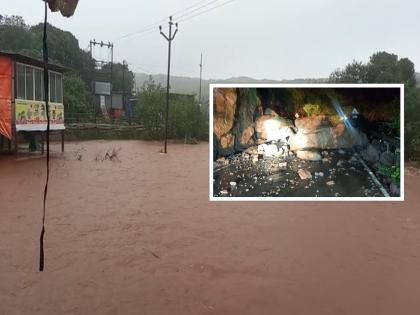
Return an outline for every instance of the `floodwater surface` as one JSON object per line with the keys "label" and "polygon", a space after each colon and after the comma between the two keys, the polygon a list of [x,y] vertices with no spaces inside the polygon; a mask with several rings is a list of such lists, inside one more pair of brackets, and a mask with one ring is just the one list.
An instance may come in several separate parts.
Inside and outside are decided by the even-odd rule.
{"label": "floodwater surface", "polygon": [[[67,143],[65,154],[59,153],[59,145],[53,145],[45,234],[45,272],[38,272],[39,238],[41,224],[43,187],[45,178],[45,159],[38,155],[0,156],[0,315],[37,314],[41,315],[72,314],[183,314],[292,314],[325,315],[348,314],[369,315],[418,314],[420,307],[420,212],[419,204],[420,176],[406,175],[406,202],[209,202],[209,159],[208,143],[197,145],[168,144],[168,155],[161,155],[162,143],[138,141],[90,141]],[[102,158],[114,148],[120,150],[112,160]]]}

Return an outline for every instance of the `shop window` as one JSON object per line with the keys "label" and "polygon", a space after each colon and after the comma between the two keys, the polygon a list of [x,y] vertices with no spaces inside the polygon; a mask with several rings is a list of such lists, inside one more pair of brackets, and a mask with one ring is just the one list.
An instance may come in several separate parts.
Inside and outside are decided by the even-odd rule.
{"label": "shop window", "polygon": [[26,99],[29,100],[34,100],[34,70],[32,67],[26,66],[25,68],[26,82],[25,80],[26,86]]}
{"label": "shop window", "polygon": [[17,78],[16,83],[17,81],[17,98],[20,99],[24,99],[26,98],[25,89],[26,89],[25,84],[25,66],[21,64],[17,64],[16,69],[17,75],[16,73]]}

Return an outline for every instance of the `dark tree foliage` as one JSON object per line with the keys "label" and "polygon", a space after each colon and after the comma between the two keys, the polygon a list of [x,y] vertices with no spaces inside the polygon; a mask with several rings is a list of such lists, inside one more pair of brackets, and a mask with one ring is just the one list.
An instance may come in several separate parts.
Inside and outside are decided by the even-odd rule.
{"label": "dark tree foliage", "polygon": [[365,63],[354,61],[343,69],[336,69],[330,76],[330,82],[339,83],[401,83],[405,85],[405,131],[406,141],[405,145],[407,158],[418,158],[420,154],[420,89],[417,85],[414,63],[407,58],[403,58],[399,59],[397,55],[384,52],[378,52],[371,56],[369,62]]}
{"label": "dark tree foliage", "polygon": [[[51,25],[48,25],[48,42],[49,56],[52,60],[68,67],[72,69],[79,74],[84,81],[89,86],[92,79],[92,75],[94,67],[94,64],[91,60],[88,52],[80,49],[78,41],[72,33],[61,30]],[[35,39],[35,46],[37,51],[42,52],[42,48],[43,24],[39,24],[31,27],[30,31]]]}
{"label": "dark tree foliage", "polygon": [[338,69],[333,72],[330,76],[330,81],[338,83],[362,83],[367,81],[367,68],[362,62],[354,61],[350,64],[346,65],[345,70]]}
{"label": "dark tree foliage", "polygon": [[397,55],[384,52],[379,52],[372,55],[368,63],[364,63],[356,61],[346,65],[344,69],[336,69],[330,76],[330,82],[341,83],[402,83],[411,87],[416,85],[416,81],[414,65],[408,58],[404,58],[398,59]]}
{"label": "dark tree foliage", "polygon": [[23,18],[18,16],[4,16],[0,15],[0,50],[9,51],[20,52],[24,51],[28,52],[32,52],[30,56],[36,55],[36,50],[34,46],[34,40],[32,36],[29,31],[29,26],[25,24]]}
{"label": "dark tree foliage", "polygon": [[[181,95],[170,97],[169,111],[168,138],[182,139],[187,141],[191,139],[202,139],[208,132],[208,120],[206,114],[194,99],[188,96]],[[151,77],[143,85],[137,96],[137,103],[134,111],[139,114],[137,119],[145,128],[145,135],[152,139],[163,139],[164,135],[166,103],[166,89],[161,84],[157,84]]]}
{"label": "dark tree foliage", "polygon": [[162,139],[164,124],[164,114],[165,88],[158,84],[150,77],[143,85],[137,96],[137,103],[135,106],[135,112],[142,114],[137,117],[138,122],[144,125],[146,136],[152,139]]}
{"label": "dark tree foliage", "polygon": [[[114,91],[122,91],[131,92],[134,87],[134,79],[135,77],[132,71],[128,69],[127,65],[124,65],[124,69],[122,63],[114,63],[112,69],[112,77],[113,87],[112,87]],[[102,66],[104,67],[100,70],[96,70],[109,75],[111,70],[110,69],[110,64]]]}
{"label": "dark tree foliage", "polygon": [[66,107],[66,117],[72,119],[70,118],[75,118],[80,121],[89,117],[90,116],[86,114],[93,112],[92,106],[90,106],[91,102],[91,96],[84,81],[78,75],[74,73],[64,77],[63,85],[64,95],[64,103]]}

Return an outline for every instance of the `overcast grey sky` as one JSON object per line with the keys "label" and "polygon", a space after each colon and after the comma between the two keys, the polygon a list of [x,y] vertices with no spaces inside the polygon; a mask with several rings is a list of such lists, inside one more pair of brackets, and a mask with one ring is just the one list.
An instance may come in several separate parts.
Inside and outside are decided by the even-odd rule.
{"label": "overcast grey sky", "polygon": [[[372,53],[385,50],[411,59],[415,64],[420,65],[420,17],[420,0],[354,0],[350,1],[324,0],[236,0],[224,6],[181,23],[179,31],[173,43],[172,74],[198,77],[200,53],[204,54],[203,77],[208,78],[227,78],[235,76],[250,76],[255,78],[284,79],[326,77],[337,67],[341,67],[354,59],[366,61]],[[93,0],[80,0],[75,16],[68,19],[56,13],[50,15],[50,22],[57,27],[71,31],[79,40],[81,48],[87,48],[90,39],[113,41],[115,45],[115,60],[120,61],[126,59],[133,70],[140,72],[145,69],[153,73],[165,73],[167,64],[167,43],[159,34],[157,26],[154,33],[144,33],[122,39],[117,39],[123,35],[144,29],[144,27],[167,18],[171,14],[197,3],[200,0],[121,0],[115,1]],[[16,1],[0,0],[0,14],[22,15],[28,24],[40,23],[43,18],[43,8],[41,0],[22,0]],[[202,10],[224,3],[229,0],[220,0]]]}

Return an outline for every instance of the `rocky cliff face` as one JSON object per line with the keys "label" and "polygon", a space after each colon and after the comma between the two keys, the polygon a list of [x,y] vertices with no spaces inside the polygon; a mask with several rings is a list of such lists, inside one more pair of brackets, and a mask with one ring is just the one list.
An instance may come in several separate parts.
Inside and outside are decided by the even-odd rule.
{"label": "rocky cliff face", "polygon": [[255,144],[254,137],[255,132],[254,123],[254,114],[259,102],[255,89],[218,88],[214,90],[214,104],[213,121],[214,143],[215,156],[226,156],[243,150]]}
{"label": "rocky cliff face", "polygon": [[292,151],[315,149],[335,149],[366,145],[368,141],[364,133],[350,125],[326,115],[319,114],[308,117],[300,117],[303,107],[299,104],[287,103],[276,98],[276,93],[266,89],[228,88],[216,88],[214,92],[213,130],[214,134],[214,159],[221,156],[227,156],[243,151],[252,146],[267,143],[277,143],[277,147],[287,146]]}

